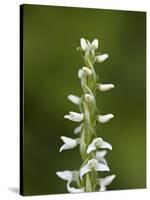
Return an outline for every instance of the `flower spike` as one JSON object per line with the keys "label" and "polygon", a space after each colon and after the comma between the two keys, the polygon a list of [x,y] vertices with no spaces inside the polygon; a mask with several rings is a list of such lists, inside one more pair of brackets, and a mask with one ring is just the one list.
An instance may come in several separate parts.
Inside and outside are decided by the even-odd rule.
{"label": "flower spike", "polygon": [[72,149],[78,146],[82,161],[82,164],[79,170],[69,171],[70,170],[56,172],[57,176],[66,181],[66,188],[69,193],[78,193],[98,191],[105,191],[108,185],[112,182],[116,175],[111,175],[103,178],[103,172],[107,172],[111,170],[110,169],[106,159],[106,157],[108,150],[112,150],[112,145],[100,137],[97,136],[97,130],[98,123],[106,123],[112,119],[114,115],[110,113],[109,114],[101,115],[97,107],[96,102],[96,94],[97,90],[103,92],[108,91],[114,87],[114,85],[109,83],[107,84],[103,84],[98,82],[98,76],[96,73],[94,66],[95,62],[101,63],[108,59],[109,55],[105,53],[103,54],[96,52],[99,47],[99,41],[96,37],[92,42],[84,38],[80,38],[80,45],[77,49],[83,59],[84,63],[81,69],[78,70],[78,76],[81,85],[82,93],[79,97],[72,94],[68,95],[68,99],[73,103],[79,107],[79,112],[71,112],[63,117],[74,122],[79,122],[79,126],[78,126],[73,130],[74,134],[78,134],[78,138],[74,139],[69,137],[61,136],[61,140],[64,142],[60,148],[60,151]]}

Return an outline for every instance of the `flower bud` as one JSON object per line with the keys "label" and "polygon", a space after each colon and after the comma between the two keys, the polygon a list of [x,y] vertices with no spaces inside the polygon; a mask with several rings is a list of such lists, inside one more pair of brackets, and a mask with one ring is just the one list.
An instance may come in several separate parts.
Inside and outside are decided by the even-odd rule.
{"label": "flower bud", "polygon": [[101,63],[105,61],[109,56],[108,54],[104,54],[96,56],[96,62]]}
{"label": "flower bud", "polygon": [[115,87],[114,86],[113,84],[98,84],[98,89],[101,91],[107,91]]}
{"label": "flower bud", "polygon": [[68,119],[75,122],[81,122],[83,119],[83,114],[82,113],[72,112],[73,111],[69,112],[69,115],[65,115],[64,118]]}
{"label": "flower bud", "polygon": [[94,39],[92,42],[92,45],[96,51],[97,47],[98,49],[99,43],[98,39]]}
{"label": "flower bud", "polygon": [[72,95],[68,95],[68,99],[73,103],[77,105],[81,104],[80,103],[80,98],[77,96],[70,94]]}
{"label": "flower bud", "polygon": [[83,51],[87,51],[86,50],[88,46],[88,45],[85,39],[83,38],[80,39],[80,44]]}
{"label": "flower bud", "polygon": [[90,76],[91,74],[92,76],[92,70],[87,67],[83,67],[82,69],[86,74]]}
{"label": "flower bud", "polygon": [[114,118],[114,115],[112,114],[107,114],[105,115],[99,115],[98,117],[98,121],[101,123],[105,123],[109,121],[113,118]]}

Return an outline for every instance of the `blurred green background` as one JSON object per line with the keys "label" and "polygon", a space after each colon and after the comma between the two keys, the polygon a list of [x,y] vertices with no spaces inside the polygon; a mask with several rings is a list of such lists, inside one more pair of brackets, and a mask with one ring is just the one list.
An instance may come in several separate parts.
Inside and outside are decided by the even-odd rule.
{"label": "blurred green background", "polygon": [[77,124],[64,119],[64,115],[71,111],[78,111],[77,107],[67,100],[67,95],[72,94],[81,95],[80,81],[77,76],[77,70],[83,66],[83,61],[76,50],[79,45],[79,40],[82,37],[92,40],[97,37],[100,41],[100,51],[110,54],[110,58],[104,63],[95,65],[96,71],[99,75],[102,83],[115,83],[115,89],[108,92],[97,94],[97,103],[102,113],[114,113],[115,117],[110,123],[99,126],[98,134],[108,141],[112,143],[114,150],[108,153],[107,158],[111,171],[109,174],[115,173],[117,176],[113,183],[107,188],[110,190],[144,188],[146,187],[146,13],[138,12],[94,9],[72,8],[47,6],[33,5],[24,5],[23,10],[23,40],[24,62],[24,130],[24,167],[23,171],[24,179],[24,195],[52,194],[59,193],[67,193],[66,188],[66,182],[60,179],[56,175],[56,171],[61,170],[70,170],[79,169],[81,163],[81,159],[77,148],[59,153],[59,149],[62,143],[60,139],[62,135],[74,137],[73,130]]}

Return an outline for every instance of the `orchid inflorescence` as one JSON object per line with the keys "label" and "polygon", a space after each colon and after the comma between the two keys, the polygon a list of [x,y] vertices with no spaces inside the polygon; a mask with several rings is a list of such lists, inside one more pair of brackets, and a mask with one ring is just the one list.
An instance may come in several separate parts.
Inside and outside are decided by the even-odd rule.
{"label": "orchid inflorescence", "polygon": [[111,120],[115,116],[112,114],[100,114],[98,109],[96,105],[96,91],[98,90],[104,92],[114,88],[114,84],[103,84],[98,82],[98,77],[93,66],[95,62],[102,63],[108,58],[108,54],[95,53],[98,48],[99,44],[98,39],[94,39],[91,44],[87,39],[81,38],[80,41],[80,45],[77,49],[81,54],[81,55],[84,60],[84,66],[78,72],[78,76],[81,82],[83,93],[81,97],[71,94],[67,97],[71,102],[79,106],[80,113],[70,111],[69,114],[63,117],[67,119],[81,124],[74,129],[74,134],[79,136],[75,139],[69,138],[70,137],[61,136],[61,140],[65,143],[60,147],[60,153],[64,150],[72,149],[79,145],[80,152],[83,163],[79,170],[69,171],[70,170],[60,171],[56,172],[57,176],[67,181],[67,188],[68,192],[72,193],[76,193],[98,191],[105,191],[107,186],[112,182],[116,175],[110,175],[102,179],[100,172],[111,171],[105,158],[107,153],[106,149],[112,150],[112,145],[101,138],[97,136],[96,129],[98,123],[106,123]]}

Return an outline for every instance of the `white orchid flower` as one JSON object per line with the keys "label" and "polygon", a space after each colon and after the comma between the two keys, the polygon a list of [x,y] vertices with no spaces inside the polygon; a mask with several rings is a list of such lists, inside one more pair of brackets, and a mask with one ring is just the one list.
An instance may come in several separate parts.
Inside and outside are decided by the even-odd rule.
{"label": "white orchid flower", "polygon": [[77,134],[81,132],[82,128],[83,125],[81,123],[81,125],[76,127],[74,130],[74,134]]}
{"label": "white orchid flower", "polygon": [[96,138],[94,138],[92,142],[88,147],[87,150],[87,154],[91,153],[90,152],[99,148],[106,149],[104,148],[112,150],[112,145],[105,141],[100,137]]}
{"label": "white orchid flower", "polygon": [[83,119],[83,114],[82,113],[72,112],[73,111],[69,112],[69,115],[65,115],[64,118],[68,119],[75,122],[81,122]]}
{"label": "white orchid flower", "polygon": [[67,181],[67,188],[68,192],[73,193],[80,193],[85,192],[85,190],[82,186],[82,188],[75,188],[70,186],[71,182],[77,182],[79,176],[79,172],[77,171],[71,171],[68,170],[64,171],[60,171],[56,172],[56,175],[62,179]]}
{"label": "white orchid flower", "polygon": [[109,171],[110,170],[108,166],[106,164],[100,163],[95,159],[92,159],[90,160],[81,168],[80,173],[80,177],[82,180],[83,175],[93,170],[98,171]]}
{"label": "white orchid flower", "polygon": [[117,175],[112,175],[108,176],[104,178],[100,178],[99,180],[100,190],[98,191],[106,191],[106,186],[107,186],[112,183],[112,182],[116,176]]}
{"label": "white orchid flower", "polygon": [[98,49],[99,43],[98,39],[94,39],[92,42],[92,45],[95,50]]}
{"label": "white orchid flower", "polygon": [[70,137],[61,136],[61,139],[64,143],[61,147],[59,151],[61,152],[62,150],[66,150],[75,148],[79,143],[80,139],[79,138],[75,139],[69,138]]}
{"label": "white orchid flower", "polygon": [[113,88],[114,88],[114,84],[97,84],[99,90],[102,91],[107,91]]}
{"label": "white orchid flower", "polygon": [[101,123],[105,123],[109,121],[113,118],[114,118],[114,115],[112,114],[106,114],[104,115],[99,115],[98,117],[98,121]]}
{"label": "white orchid flower", "polygon": [[94,39],[92,42],[91,44],[88,40],[87,40],[83,38],[80,39],[80,44],[83,51],[85,51],[89,48],[94,48],[94,50],[98,49],[99,43],[98,39]]}
{"label": "white orchid flower", "polygon": [[92,70],[87,67],[83,67],[82,69],[86,74],[90,76],[91,74],[92,76]]}
{"label": "white orchid flower", "polygon": [[68,99],[73,103],[77,105],[79,105],[81,100],[81,98],[75,95],[70,94],[69,96],[68,94]]}
{"label": "white orchid flower", "polygon": [[109,56],[108,54],[100,54],[102,55],[97,55],[96,58],[96,62],[101,63],[105,61]]}
{"label": "white orchid flower", "polygon": [[83,68],[78,70],[78,76],[81,80],[82,77],[87,75],[90,76],[92,75],[92,70],[87,67],[83,67]]}
{"label": "white orchid flower", "polygon": [[107,152],[106,150],[101,150],[103,151],[97,151],[95,155],[95,159],[99,161],[99,162],[107,165],[107,162],[105,158],[104,157],[106,156]]}
{"label": "white orchid flower", "polygon": [[67,170],[63,171],[60,171],[56,172],[56,175],[62,179],[68,181],[72,181],[73,179],[73,173],[77,172],[76,171],[72,171]]}

